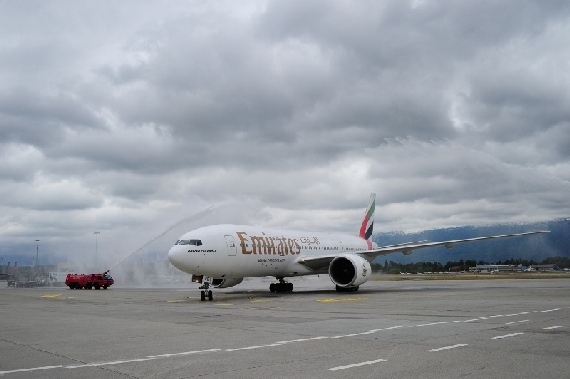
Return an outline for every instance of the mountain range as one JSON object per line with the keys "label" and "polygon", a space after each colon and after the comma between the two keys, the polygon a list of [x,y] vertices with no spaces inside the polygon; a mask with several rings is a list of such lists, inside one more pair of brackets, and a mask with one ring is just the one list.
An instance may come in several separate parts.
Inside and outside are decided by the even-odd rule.
{"label": "mountain range", "polygon": [[510,234],[542,230],[547,230],[551,233],[461,244],[457,245],[450,249],[439,247],[419,250],[408,256],[398,253],[378,258],[374,261],[381,264],[386,260],[398,263],[433,262],[443,262],[465,260],[469,259],[478,261],[482,260],[490,263],[512,259],[521,259],[532,260],[540,262],[546,258],[555,256],[570,257],[570,218],[564,218],[549,221],[519,224],[498,224],[479,226],[468,226],[427,230],[415,232],[378,232],[373,235],[373,241],[380,245],[389,245],[413,241],[442,241],[471,238],[483,236]]}

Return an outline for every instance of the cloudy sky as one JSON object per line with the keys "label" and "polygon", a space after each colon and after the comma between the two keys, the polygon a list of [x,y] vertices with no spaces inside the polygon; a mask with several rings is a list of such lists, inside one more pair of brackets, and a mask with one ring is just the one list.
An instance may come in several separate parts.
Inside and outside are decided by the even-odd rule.
{"label": "cloudy sky", "polygon": [[96,230],[99,253],[115,261],[169,229],[154,249],[165,249],[187,229],[213,223],[246,223],[288,228],[356,233],[370,193],[377,192],[376,231],[411,230],[466,225],[547,220],[570,215],[570,15],[568,2],[555,0],[437,1],[427,0],[339,1],[31,1],[5,0],[0,3],[0,254],[35,253],[38,238],[42,251],[57,254],[94,254]]}

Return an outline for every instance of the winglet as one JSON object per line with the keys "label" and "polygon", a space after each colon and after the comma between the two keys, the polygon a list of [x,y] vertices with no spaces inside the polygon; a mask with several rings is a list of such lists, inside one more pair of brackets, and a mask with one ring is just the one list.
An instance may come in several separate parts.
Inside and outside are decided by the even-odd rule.
{"label": "winglet", "polygon": [[375,205],[375,200],[376,194],[371,192],[369,203],[363,220],[360,229],[359,236],[364,239],[367,240],[369,248],[372,248],[371,238],[373,230],[374,219]]}

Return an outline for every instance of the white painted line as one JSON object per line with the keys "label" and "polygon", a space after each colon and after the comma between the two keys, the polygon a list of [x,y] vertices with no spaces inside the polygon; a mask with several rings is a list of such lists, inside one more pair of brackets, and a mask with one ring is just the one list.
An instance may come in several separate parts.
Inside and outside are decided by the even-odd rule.
{"label": "white painted line", "polygon": [[257,345],[255,346],[251,346],[239,348],[230,349],[226,349],[223,351],[230,352],[242,350],[249,350],[261,348],[266,347],[266,345]]}
{"label": "white painted line", "polygon": [[16,373],[21,372],[30,372],[42,370],[48,370],[52,369],[61,368],[65,366],[59,365],[57,366],[48,366],[40,367],[25,369],[20,369],[4,371],[0,371],[0,375]]}
{"label": "white painted line", "polygon": [[528,322],[531,320],[525,319],[527,320],[514,321],[506,323],[505,324],[505,325],[509,325],[519,323]]}
{"label": "white painted line", "polygon": [[191,351],[176,353],[165,354],[152,356],[147,356],[147,358],[168,358],[177,356],[181,356],[195,354],[205,353],[212,352],[221,351],[221,349],[208,349],[210,350]]}
{"label": "white painted line", "polygon": [[559,328],[563,328],[563,326],[552,326],[550,327],[546,327],[542,329],[544,330],[550,330]]}
{"label": "white painted line", "polygon": [[449,322],[432,322],[434,323],[429,323],[425,324],[415,325],[418,327],[429,326],[441,324],[446,324]]}
{"label": "white painted line", "polygon": [[310,339],[308,338],[303,338],[301,339],[291,340],[281,341],[277,341],[276,344],[286,344],[290,343],[301,342],[307,341]]}
{"label": "white painted line", "polygon": [[396,329],[403,328],[403,326],[395,326],[391,327],[385,328],[385,330],[391,330]]}
{"label": "white painted line", "polygon": [[494,316],[489,316],[489,318],[493,318],[504,317],[504,315],[492,315]]}
{"label": "white painted line", "polygon": [[428,350],[431,352],[435,352],[452,349],[465,346],[468,346],[468,344],[457,344],[455,345],[442,347],[440,348]]}
{"label": "white painted line", "polygon": [[331,371],[342,370],[361,366],[374,364],[380,362],[386,362],[386,360],[384,359],[378,359],[378,360],[362,362],[344,366],[340,366],[328,369]]}
{"label": "white painted line", "polygon": [[497,336],[492,338],[493,340],[506,338],[509,337],[520,335],[524,334],[522,332],[520,333],[516,333],[510,334],[499,336]]}
{"label": "white painted line", "polygon": [[479,319],[477,318],[473,319],[469,319],[471,320],[462,321],[465,323],[477,321],[479,321]]}
{"label": "white painted line", "polygon": [[142,358],[127,360],[123,360],[106,362],[96,363],[92,363],[80,365],[76,365],[64,366],[64,368],[69,369],[73,369],[91,367],[96,367],[110,365],[115,365],[127,363],[148,361],[158,359],[153,357],[154,358]]}
{"label": "white painted line", "polygon": [[562,308],[557,308],[553,309],[541,311],[541,313],[544,313],[556,311],[560,310]]}

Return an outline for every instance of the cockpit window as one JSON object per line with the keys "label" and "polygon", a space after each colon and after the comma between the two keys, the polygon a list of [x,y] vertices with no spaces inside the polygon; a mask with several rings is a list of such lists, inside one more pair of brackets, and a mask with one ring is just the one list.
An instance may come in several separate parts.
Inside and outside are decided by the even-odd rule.
{"label": "cockpit window", "polygon": [[189,240],[178,240],[176,243],[176,245],[190,245],[201,246],[202,244],[201,240],[197,239],[191,239]]}

